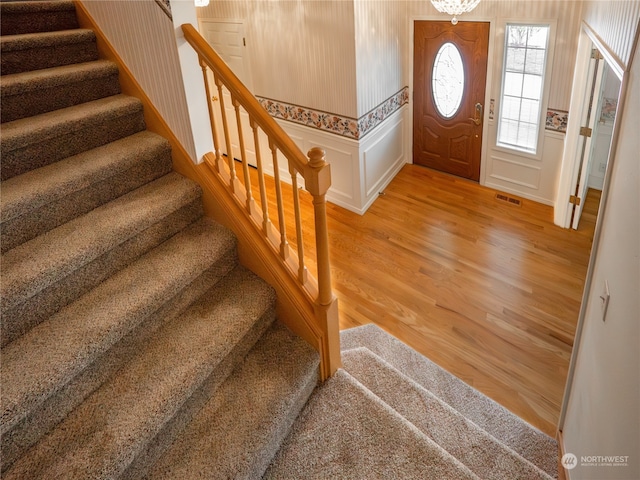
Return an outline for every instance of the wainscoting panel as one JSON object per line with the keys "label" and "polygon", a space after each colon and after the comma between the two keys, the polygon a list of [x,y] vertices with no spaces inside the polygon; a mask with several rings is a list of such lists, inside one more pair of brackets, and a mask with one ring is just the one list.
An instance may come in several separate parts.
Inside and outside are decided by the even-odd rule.
{"label": "wainscoting panel", "polygon": [[[327,133],[308,127],[280,120],[276,120],[294,141],[305,155],[313,147],[319,147],[326,151],[326,160],[331,166],[332,184],[327,195],[327,200],[353,211],[359,211],[358,174],[358,142],[332,134]],[[273,175],[274,170],[267,144],[264,140],[260,146],[264,163],[265,174]],[[280,174],[281,180],[290,183],[291,177],[288,171],[286,161],[279,159]]]}
{"label": "wainscoting panel", "polygon": [[555,197],[556,182],[559,167],[562,159],[564,144],[564,133],[545,131],[543,152],[540,159],[522,157],[512,154],[503,154],[499,151],[493,150],[488,162],[485,186],[509,193],[541,203],[553,206]]}
{"label": "wainscoting panel", "polygon": [[538,189],[540,182],[540,166],[528,165],[525,158],[522,162],[515,161],[511,155],[511,158],[492,156],[491,171],[488,175],[495,181],[501,182],[506,182],[531,189]]}
{"label": "wainscoting panel", "polygon": [[361,144],[365,195],[364,204],[367,208],[370,203],[389,182],[405,161],[404,143],[405,133],[405,124],[404,114],[409,109],[405,107],[398,112],[385,124],[365,138]]}

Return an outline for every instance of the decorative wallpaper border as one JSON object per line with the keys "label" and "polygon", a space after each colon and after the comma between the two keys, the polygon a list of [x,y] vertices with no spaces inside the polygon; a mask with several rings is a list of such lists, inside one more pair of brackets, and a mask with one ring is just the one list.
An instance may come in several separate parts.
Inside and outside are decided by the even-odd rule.
{"label": "decorative wallpaper border", "polygon": [[404,88],[358,119],[339,115],[262,97],[257,97],[258,100],[271,116],[277,118],[353,139],[358,141],[409,101],[408,86]]}
{"label": "decorative wallpaper border", "polygon": [[548,108],[546,116],[545,128],[546,130],[555,131],[563,133],[566,133],[567,124],[568,120],[568,112],[563,110],[552,109]]}

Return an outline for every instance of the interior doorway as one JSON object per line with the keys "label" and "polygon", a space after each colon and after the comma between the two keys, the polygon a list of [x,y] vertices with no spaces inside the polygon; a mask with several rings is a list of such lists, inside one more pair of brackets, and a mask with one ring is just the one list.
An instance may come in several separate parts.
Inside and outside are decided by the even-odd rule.
{"label": "interior doorway", "polygon": [[579,174],[576,182],[571,221],[571,228],[578,230],[584,211],[584,207],[590,197],[594,197],[596,191],[601,192],[604,184],[604,176],[607,168],[610,148],[617,109],[618,97],[621,85],[620,79],[614,74],[597,49],[593,48],[591,56],[589,83],[583,109],[584,119],[582,123],[585,127],[581,131],[582,147],[580,151],[580,163]]}
{"label": "interior doorway", "polygon": [[461,22],[455,25],[450,22],[434,21],[415,21],[414,25],[413,162],[425,166],[475,181],[479,181],[484,117],[483,101],[485,97],[490,23],[486,22]]}

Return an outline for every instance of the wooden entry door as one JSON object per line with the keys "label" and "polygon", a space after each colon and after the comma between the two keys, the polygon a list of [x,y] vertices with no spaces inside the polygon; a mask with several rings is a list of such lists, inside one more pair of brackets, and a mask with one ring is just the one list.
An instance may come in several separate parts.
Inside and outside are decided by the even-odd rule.
{"label": "wooden entry door", "polygon": [[489,22],[460,22],[454,26],[450,22],[416,21],[414,27],[413,162],[472,180],[479,181],[485,94],[489,32]]}

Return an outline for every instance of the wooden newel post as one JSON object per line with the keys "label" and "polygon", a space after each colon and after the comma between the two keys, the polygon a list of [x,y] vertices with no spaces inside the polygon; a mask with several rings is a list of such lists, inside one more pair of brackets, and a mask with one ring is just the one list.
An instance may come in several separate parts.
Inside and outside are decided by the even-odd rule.
{"label": "wooden newel post", "polygon": [[337,299],[333,296],[331,281],[328,232],[326,209],[326,194],[331,184],[331,177],[330,166],[325,160],[325,151],[315,146],[307,153],[309,161],[306,167],[305,178],[305,186],[313,198],[316,242],[318,280],[318,295],[315,308],[317,318],[323,331],[323,337],[321,341],[321,377],[323,381],[332,375],[341,365],[339,326]]}
{"label": "wooden newel post", "polygon": [[320,148],[314,147],[308,152],[309,164],[308,162],[309,174],[305,183],[307,189],[313,197],[315,227],[316,233],[316,244],[319,294],[317,302],[321,305],[329,305],[333,300],[331,280],[327,222],[326,215],[326,201],[325,196],[331,184],[331,178],[330,165],[325,162],[325,152]]}

